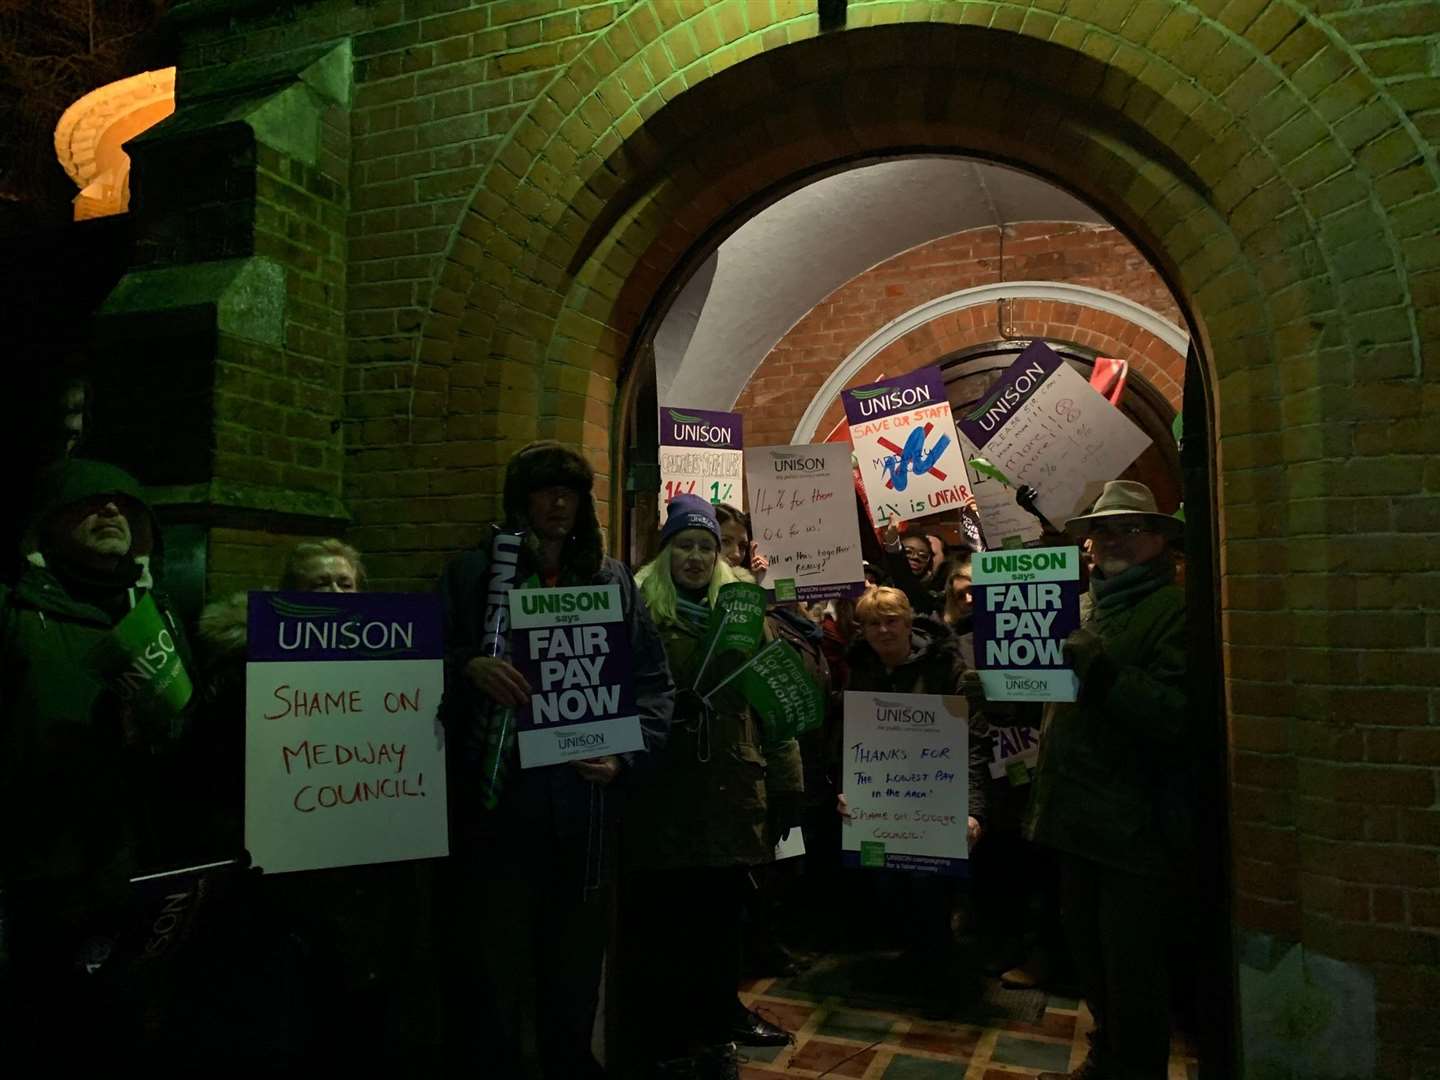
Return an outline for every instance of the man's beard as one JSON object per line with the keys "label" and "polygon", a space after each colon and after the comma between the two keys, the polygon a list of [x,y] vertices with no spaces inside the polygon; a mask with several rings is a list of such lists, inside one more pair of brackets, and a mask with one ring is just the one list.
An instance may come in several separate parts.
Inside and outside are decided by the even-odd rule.
{"label": "man's beard", "polygon": [[1097,561],[1096,566],[1106,577],[1113,577],[1129,569],[1133,564],[1128,560],[1112,557]]}

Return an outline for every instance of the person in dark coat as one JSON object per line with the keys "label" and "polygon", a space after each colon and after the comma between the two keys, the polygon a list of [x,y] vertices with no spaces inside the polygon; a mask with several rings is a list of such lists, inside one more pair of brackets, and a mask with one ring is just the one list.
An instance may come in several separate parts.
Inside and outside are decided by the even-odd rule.
{"label": "person in dark coat", "polygon": [[[590,1050],[609,915],[615,801],[637,782],[668,734],[674,693],[660,637],[626,567],[605,555],[592,494],[594,470],[580,453],[551,439],[518,450],[506,467],[503,522],[483,530],[479,544],[447,566],[440,586],[446,618],[446,689],[441,711],[447,734],[452,855],[442,889],[439,936],[449,968],[446,1042],[455,1066],[480,1066],[486,1075],[521,1078],[537,1072],[548,1080],[572,1080],[604,1074]],[[631,650],[636,701],[646,751],[526,770],[520,769],[509,711],[529,705],[530,689],[524,677],[503,655],[507,586],[617,585]]]}
{"label": "person in dark coat", "polygon": [[1110,481],[1090,513],[1067,521],[1066,530],[1073,538],[1090,540],[1094,562],[1080,627],[1065,640],[1065,655],[1081,682],[1077,701],[1050,703],[1044,717],[1037,770],[1026,821],[1028,838],[1059,852],[1062,910],[1076,969],[1096,1025],[1087,1059],[1068,1076],[1073,1080],[1157,1080],[1167,1075],[1170,1029],[1167,951],[1170,925],[1181,906],[1184,876],[1194,863],[1194,800],[1186,782],[1194,755],[1185,694],[1186,626],[1184,591],[1176,586],[1167,542],[1181,536],[1181,522],[1159,512],[1149,487],[1133,481]]}
{"label": "person in dark coat", "polygon": [[891,584],[904,593],[914,614],[939,617],[945,611],[944,581],[939,568],[936,552],[939,542],[928,534],[919,532],[900,533],[898,522],[893,519],[884,536],[885,566]]}
{"label": "person in dark coat", "polygon": [[[849,654],[848,692],[961,695],[966,670],[955,639],[943,622],[914,612],[905,593],[896,588],[880,587],[869,590],[856,602],[855,616],[862,633]],[[907,907],[907,944],[916,957],[934,956],[949,952],[954,943],[951,927],[953,897],[949,881],[899,872],[886,876],[905,897],[891,899]],[[990,739],[985,720],[972,708],[969,721],[967,839],[972,850],[981,840],[986,812]],[[843,793],[838,797],[842,816],[849,812]]]}
{"label": "person in dark coat", "polygon": [[[36,514],[26,535],[24,568],[13,586],[0,586],[0,818],[0,889],[4,906],[0,952],[1,1013],[7,1051],[14,1060],[44,1059],[58,1066],[100,1055],[114,1061],[143,1041],[138,991],[127,982],[119,944],[130,927],[131,877],[169,862],[185,849],[174,796],[176,755],[189,721],[190,674],[186,639],[164,595],[154,590],[150,562],[159,534],[135,478],[105,463],[71,458],[41,474]],[[135,644],[120,650],[120,624]]]}
{"label": "person in dark coat", "polygon": [[704,645],[710,613],[721,587],[738,579],[720,554],[721,533],[714,509],[698,496],[680,496],[670,502],[659,554],[636,575],[657,622],[678,688],[676,718],[660,769],[627,807],[624,841],[627,906],[622,932],[629,973],[627,985],[648,992],[652,1025],[644,1030],[656,1072],[671,1076],[733,1077],[733,1028],[754,1022],[736,1015],[736,992],[740,976],[740,918],[748,868],[771,863],[779,833],[798,824],[803,783],[796,741],[768,739],[736,680],[719,689],[707,702],[702,696],[742,662],[733,653],[707,660]]}

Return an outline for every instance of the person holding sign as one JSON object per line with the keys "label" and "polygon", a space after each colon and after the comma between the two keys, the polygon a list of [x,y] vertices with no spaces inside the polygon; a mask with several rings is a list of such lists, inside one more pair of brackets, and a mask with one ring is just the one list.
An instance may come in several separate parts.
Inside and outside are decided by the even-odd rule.
{"label": "person holding sign", "polygon": [[[136,1047],[141,1031],[136,988],[120,985],[119,962],[104,966],[127,920],[131,876],[172,859],[176,848],[175,763],[188,722],[191,687],[186,640],[166,598],[154,588],[149,568],[159,534],[134,478],[107,463],[71,458],[42,474],[37,512],[26,538],[26,565],[14,586],[0,587],[0,785],[5,827],[0,859],[10,991],[1,1013],[6,1043],[16,1061],[42,1054],[49,1060],[71,1064],[90,1050],[110,1056]],[[87,977],[86,965],[101,969]]]}
{"label": "person holding sign", "polygon": [[1186,642],[1184,594],[1176,585],[1166,540],[1181,534],[1180,522],[1158,512],[1153,495],[1143,483],[1112,480],[1089,513],[1066,522],[1071,537],[1090,540],[1095,558],[1089,586],[1090,606],[1063,648],[1081,683],[1077,702],[1052,702],[1043,722],[1037,770],[1026,825],[1027,836],[1060,852],[1063,914],[1074,960],[1096,1025],[1088,1058],[1071,1077],[1164,1078],[1169,1054],[1168,927],[1182,896],[1177,884],[1190,859],[1193,807],[1186,782],[1192,753],[1185,694]]}
{"label": "person holding sign", "polygon": [[[581,454],[551,439],[518,450],[506,466],[503,523],[486,528],[479,545],[448,565],[440,587],[446,610],[447,686],[441,714],[449,734],[452,860],[444,898],[448,925],[442,931],[452,946],[447,1040],[454,1066],[480,1066],[487,1076],[526,1076],[524,1031],[533,1028],[544,1077],[564,1080],[603,1075],[590,1050],[608,918],[613,832],[612,784],[626,786],[665,739],[673,706],[673,690],[660,637],[626,567],[606,557],[592,493],[594,470]],[[509,589],[526,586],[615,585],[622,618],[615,629],[629,641],[635,699],[646,750],[521,770],[511,711],[530,705],[532,689],[524,675],[501,654],[509,641]]]}
{"label": "person holding sign", "polygon": [[[877,587],[866,592],[856,603],[855,615],[862,637],[850,650],[847,692],[961,695],[965,668],[954,637],[941,621],[914,612],[905,593],[893,587]],[[954,941],[950,927],[952,896],[949,882],[943,878],[895,875],[893,888],[903,890],[909,948],[915,956],[932,958],[951,953]],[[969,809],[967,835],[971,849],[981,840],[985,810],[990,744],[984,721],[971,710],[967,757]],[[848,803],[842,793],[839,798],[842,816],[848,815]]]}
{"label": "person holding sign", "polygon": [[[648,899],[628,908],[622,932],[627,954],[635,959],[629,973],[630,1001],[646,991],[666,1013],[647,1029],[647,1051],[662,1060],[697,1059],[702,1069],[733,1068],[732,1038],[753,1035],[756,1017],[736,1015],[740,957],[740,918],[747,867],[772,861],[778,832],[797,824],[802,783],[796,742],[766,739],[739,679],[727,680],[763,640],[764,593],[753,585],[735,585],[735,571],[720,557],[721,532],[714,509],[698,496],[680,496],[670,502],[659,554],[636,574],[660,630],[678,688],[676,715],[663,767],[627,808],[624,858],[627,869],[626,896]],[[727,619],[711,619],[725,589],[756,593],[742,613],[750,628],[745,643],[728,636]],[[779,820],[769,812],[783,805],[790,816]],[[736,647],[724,652],[718,643],[728,640]]]}

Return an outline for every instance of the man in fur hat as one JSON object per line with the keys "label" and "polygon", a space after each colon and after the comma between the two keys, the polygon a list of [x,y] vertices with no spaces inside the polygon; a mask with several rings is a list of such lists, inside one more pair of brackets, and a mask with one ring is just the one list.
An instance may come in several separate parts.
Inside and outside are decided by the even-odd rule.
{"label": "man in fur hat", "polygon": [[176,792],[169,769],[186,719],[190,688],[185,640],[166,600],[152,589],[149,561],[158,533],[135,478],[107,464],[73,458],[47,469],[37,483],[37,511],[26,534],[24,567],[13,586],[0,586],[0,820],[0,888],[4,904],[0,953],[4,1038],[22,1061],[39,1052],[52,1062],[75,1063],[98,1046],[111,1055],[133,1049],[140,1035],[135,996],[116,982],[118,963],[106,964],[127,921],[131,876],[173,856],[173,837],[165,807]]}
{"label": "man in fur hat", "polygon": [[[448,1041],[457,1064],[484,1064],[493,1076],[525,1076],[524,1058],[538,1052],[542,1075],[557,1080],[603,1075],[590,1050],[606,932],[612,842],[610,793],[663,744],[670,723],[674,691],[660,638],[626,567],[605,555],[592,495],[594,471],[581,454],[551,439],[522,447],[508,462],[503,494],[504,522],[485,528],[478,544],[448,565],[440,585],[446,612],[447,684],[443,707],[451,766],[453,875],[447,886],[448,935],[455,944]],[[530,690],[523,675],[505,657],[509,587],[617,584],[631,646],[636,703],[648,751],[521,771],[508,712],[528,705]],[[536,1048],[527,1048],[521,1035],[533,1026]]]}
{"label": "man in fur hat", "polygon": [[1087,1059],[1074,1072],[1041,1074],[1060,1080],[1161,1080],[1167,1076],[1170,1028],[1166,933],[1177,907],[1179,874],[1190,858],[1193,809],[1185,781],[1192,763],[1185,694],[1186,642],[1184,593],[1176,586],[1167,543],[1183,531],[1177,519],[1159,513],[1149,488],[1134,481],[1111,481],[1090,513],[1070,520],[1065,531],[1077,541],[1090,540],[1094,561],[1081,627],[1065,641],[1065,655],[1081,681],[1077,702],[1049,705],[1043,722],[1038,765],[1026,823],[1028,838],[1059,850],[1062,872],[1062,910],[1077,970],[1096,1025]]}

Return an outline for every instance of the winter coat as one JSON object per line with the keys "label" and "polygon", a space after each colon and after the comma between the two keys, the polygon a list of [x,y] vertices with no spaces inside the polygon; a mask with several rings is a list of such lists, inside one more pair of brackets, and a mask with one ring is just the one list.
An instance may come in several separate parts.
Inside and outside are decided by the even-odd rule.
{"label": "winter coat", "polygon": [[808,806],[833,808],[842,739],[842,694],[834,679],[825,652],[825,633],[822,627],[803,615],[784,608],[773,608],[767,618],[767,625],[774,636],[792,645],[801,657],[807,671],[820,687],[825,703],[825,714],[820,726],[800,734],[797,740],[803,770],[805,801]]}
{"label": "winter coat", "polygon": [[142,867],[166,861],[176,847],[168,842],[184,809],[175,805],[174,765],[187,718],[161,725],[133,722],[122,702],[89,660],[93,649],[147,592],[152,594],[183,662],[190,668],[184,634],[164,595],[152,590],[145,559],[138,561],[134,586],[110,589],[104,608],[73,596],[34,544],[48,514],[93,495],[116,493],[132,504],[125,513],[132,520],[132,554],[148,555],[156,531],[134,481],[119,470],[94,462],[72,461],[55,474],[30,535],[28,560],[14,586],[0,586],[0,821],[0,887],[46,896],[57,921],[77,923],[125,902],[129,895],[128,879]]}
{"label": "winter coat", "polygon": [[[516,756],[509,763],[499,805],[492,811],[482,810],[476,797],[478,780],[466,750],[476,744],[477,729],[484,721],[489,702],[462,673],[467,662],[483,653],[484,621],[493,537],[500,527],[489,526],[477,547],[460,555],[446,567],[440,585],[445,618],[446,686],[441,708],[450,760],[450,799],[456,823],[521,849],[538,835],[553,837],[584,837],[592,825],[590,810],[594,786],[568,765],[521,770]],[[631,650],[636,704],[647,752],[621,755],[624,768],[614,787],[622,792],[650,767],[647,759],[662,747],[670,727],[674,690],[660,637],[626,567],[614,559],[602,559],[597,573],[587,580],[574,580],[562,570],[560,585],[617,584]],[[533,556],[527,547],[521,553],[515,581],[519,588],[537,571]]]}
{"label": "winter coat", "polygon": [[1189,853],[1188,832],[1193,817],[1186,779],[1190,770],[1184,678],[1186,666],[1185,596],[1167,574],[1158,574],[1141,596],[1133,592],[1119,609],[1093,602],[1103,583],[1091,580],[1092,603],[1082,609],[1082,627],[1100,635],[1105,651],[1089,667],[1076,703],[1053,703],[1046,708],[1035,781],[1026,823],[1027,835],[1037,843],[1133,873],[1160,877],[1181,864]]}
{"label": "winter coat", "polygon": [[[803,792],[800,756],[795,740],[765,741],[758,719],[734,681],[711,698],[709,711],[704,709],[691,689],[703,659],[704,629],[681,622],[661,627],[661,635],[678,690],[676,715],[668,744],[652,775],[627,804],[624,828],[625,860],[630,868],[659,869],[752,865],[773,861],[773,839],[767,827],[768,799],[797,799]],[[716,685],[742,661],[736,656],[712,658],[703,678],[705,689]]]}
{"label": "winter coat", "polygon": [[[862,637],[852,647],[849,654],[849,691],[871,693],[958,695],[964,667],[955,639],[943,622],[923,615],[916,615],[912,624],[910,656],[894,669],[888,670],[874,650]],[[983,823],[986,816],[989,762],[991,754],[991,742],[988,726],[980,715],[972,713],[969,722],[968,758],[968,789],[969,815]]]}

